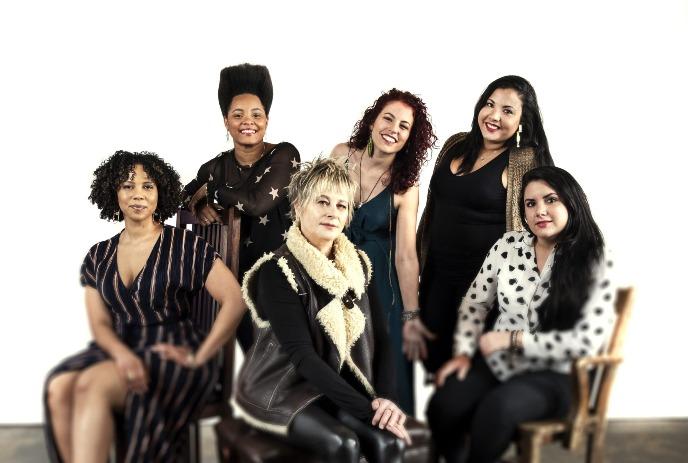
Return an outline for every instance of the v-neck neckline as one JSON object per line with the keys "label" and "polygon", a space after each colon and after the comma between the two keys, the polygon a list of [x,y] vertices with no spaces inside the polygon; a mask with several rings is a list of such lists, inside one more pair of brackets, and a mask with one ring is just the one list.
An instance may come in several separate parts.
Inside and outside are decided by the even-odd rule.
{"label": "v-neck neckline", "polygon": [[117,241],[115,245],[115,251],[114,256],[115,262],[115,270],[120,284],[124,287],[127,292],[131,292],[134,287],[136,283],[140,278],[143,272],[148,266],[149,262],[155,251],[158,247],[162,239],[162,236],[165,230],[165,226],[164,224],[154,244],[149,253],[148,257],[139,271],[133,279],[129,287],[125,284],[122,277],[119,269],[118,260],[118,252],[120,241],[121,233],[117,235]]}
{"label": "v-neck neckline", "polygon": [[366,205],[371,203],[386,192],[390,187],[390,185],[387,185],[377,194],[363,203],[359,205],[358,209],[360,210],[361,209]]}
{"label": "v-neck neckline", "polygon": [[449,171],[452,176],[457,177],[466,177],[470,175],[475,174],[481,171],[495,162],[499,158],[501,158],[504,154],[509,152],[509,148],[506,149],[486,163],[479,168],[470,172],[459,175],[458,172],[458,167],[457,169],[457,173],[453,173],[451,166],[453,159],[449,161]]}

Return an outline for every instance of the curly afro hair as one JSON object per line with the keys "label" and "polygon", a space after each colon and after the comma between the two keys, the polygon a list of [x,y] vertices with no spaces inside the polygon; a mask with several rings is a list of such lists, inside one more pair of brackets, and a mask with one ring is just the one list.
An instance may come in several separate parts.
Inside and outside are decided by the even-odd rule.
{"label": "curly afro hair", "polygon": [[181,201],[181,193],[182,187],[179,176],[172,166],[167,163],[154,153],[146,152],[129,152],[120,150],[116,152],[106,160],[95,170],[89,200],[100,209],[100,218],[111,221],[122,221],[122,214],[117,214],[120,210],[117,198],[117,193],[121,184],[129,178],[130,173],[134,171],[135,165],[141,165],[158,189],[158,201],[155,213],[157,214],[156,220],[163,222],[174,215],[177,211]]}
{"label": "curly afro hair", "polygon": [[400,193],[405,191],[410,187],[418,183],[421,168],[429,158],[429,149],[435,146],[437,138],[434,133],[425,103],[417,96],[411,93],[393,88],[379,97],[364,113],[362,118],[355,124],[354,129],[349,141],[349,146],[361,150],[365,148],[371,135],[371,126],[387,104],[394,101],[399,101],[405,103],[413,109],[414,119],[410,135],[403,149],[396,155],[392,165],[390,184],[394,193]]}

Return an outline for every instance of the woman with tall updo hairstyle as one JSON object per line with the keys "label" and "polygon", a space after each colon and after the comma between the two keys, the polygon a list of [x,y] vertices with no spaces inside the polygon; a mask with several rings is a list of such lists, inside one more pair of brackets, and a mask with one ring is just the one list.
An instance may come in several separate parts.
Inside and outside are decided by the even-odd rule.
{"label": "woman with tall updo hairstyle", "polygon": [[518,213],[518,198],[523,174],[536,166],[551,165],[552,160],[542,122],[535,91],[528,81],[518,76],[504,76],[490,83],[477,101],[470,132],[455,134],[447,140],[437,158],[427,197],[427,202],[418,229],[418,253],[421,267],[420,298],[422,310],[421,317],[425,324],[437,337],[428,342],[428,354],[423,363],[430,378],[452,355],[452,335],[456,320],[456,309],[490,247],[505,231],[522,230],[523,226]]}
{"label": "woman with tall updo hairstyle", "polygon": [[[268,69],[263,65],[242,64],[225,68],[221,71],[218,92],[218,99],[227,134],[227,140],[232,140],[233,148],[218,155],[201,166],[195,179],[184,187],[184,206],[195,213],[201,225],[220,223],[219,209],[234,207],[241,213],[241,243],[239,255],[239,280],[243,280],[243,275],[264,253],[274,250],[283,244],[292,221],[286,191],[292,173],[298,168],[300,157],[296,148],[288,142],[273,144],[264,140],[269,119],[269,114],[273,98],[273,87]],[[252,343],[252,328],[250,319],[247,315],[242,321],[237,332],[237,339],[245,353]]]}
{"label": "woman with tall updo hairstyle", "polygon": [[436,140],[425,103],[417,96],[409,92],[393,89],[382,94],[364,113],[362,118],[356,123],[349,141],[333,148],[332,157],[347,168],[350,178],[356,185],[354,217],[346,232],[352,242],[365,251],[372,261],[374,272],[374,288],[385,312],[390,331],[397,374],[397,394],[402,408],[408,415],[414,415],[413,360],[425,357],[425,337],[432,337],[418,317],[419,311],[418,290],[419,268],[415,245],[419,191],[418,184],[421,167],[427,161],[430,149]]}
{"label": "woman with tall updo hairstyle", "polygon": [[[543,166],[527,172],[520,188],[518,213],[526,231],[508,231],[490,248],[458,310],[458,322],[454,329],[454,355],[437,373],[437,388],[428,405],[427,416],[437,450],[446,462],[493,463],[499,460],[523,422],[565,418],[571,408],[573,397],[573,382],[570,375],[573,359],[597,354],[607,341],[615,320],[614,297],[616,290],[613,262],[604,244],[603,236],[593,218],[583,189],[567,171],[551,166]],[[493,328],[485,323],[490,310],[497,315]]]}
{"label": "woman with tall updo hairstyle", "polygon": [[351,217],[355,185],[344,168],[330,159],[320,159],[307,164],[292,177],[289,192],[295,224],[289,230],[285,245],[259,259],[243,280],[242,291],[256,327],[256,341],[245,357],[235,390],[233,407],[251,425],[264,431],[283,436],[290,444],[303,448],[326,462],[358,463],[362,453],[370,463],[402,463],[405,442],[411,442],[405,426],[406,416],[395,403],[394,368],[385,317],[370,286],[373,272],[370,261],[364,252],[356,248],[342,232]]}
{"label": "woman with tall updo hairstyle", "polygon": [[[93,340],[86,349],[64,360],[48,376],[45,389],[46,439],[51,462],[106,462],[113,441],[116,414],[123,419],[125,461],[173,461],[189,421],[195,417],[217,380],[218,369],[216,353],[232,334],[244,312],[238,282],[210,245],[191,232],[162,224],[179,208],[181,188],[178,174],[154,153],[118,151],[95,170],[89,199],[100,208],[100,218],[124,222],[124,229],[116,235],[91,247],[81,266],[81,283],[85,288],[86,309]],[[220,305],[217,317],[206,339],[195,329],[190,316],[191,298],[204,287]]]}

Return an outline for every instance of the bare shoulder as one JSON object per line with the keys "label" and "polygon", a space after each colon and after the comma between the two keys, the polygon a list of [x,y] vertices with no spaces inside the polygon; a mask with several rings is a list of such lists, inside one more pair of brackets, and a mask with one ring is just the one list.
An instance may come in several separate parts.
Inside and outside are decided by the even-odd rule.
{"label": "bare shoulder", "polygon": [[395,193],[395,207],[399,208],[406,206],[413,207],[417,208],[419,200],[419,185],[415,184],[403,192]]}
{"label": "bare shoulder", "polygon": [[330,157],[339,163],[343,163],[348,157],[351,150],[347,143],[339,143],[333,148],[331,152]]}

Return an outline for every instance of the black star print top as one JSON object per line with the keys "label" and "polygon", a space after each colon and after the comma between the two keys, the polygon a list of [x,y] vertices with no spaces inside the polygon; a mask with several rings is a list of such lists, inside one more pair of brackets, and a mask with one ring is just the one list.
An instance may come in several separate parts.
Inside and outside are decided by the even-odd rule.
{"label": "black star print top", "polygon": [[265,253],[276,249],[282,245],[292,222],[286,188],[293,173],[299,168],[300,158],[298,150],[287,141],[274,145],[267,144],[266,153],[252,165],[240,165],[235,158],[234,150],[223,152],[201,166],[195,179],[184,188],[185,204],[204,183],[208,185],[208,197],[223,208],[234,207],[242,213],[241,228],[241,243],[239,263],[240,278]]}
{"label": "black star print top", "polygon": [[581,317],[570,330],[542,332],[538,330],[538,308],[548,296],[551,274],[555,253],[551,253],[541,273],[537,269],[532,235],[526,232],[507,232],[490,250],[478,274],[460,304],[454,347],[455,355],[465,354],[471,357],[479,346],[479,338],[483,331],[486,315],[496,302],[499,312],[494,329],[498,331],[523,330],[523,353],[496,351],[485,359],[498,380],[505,380],[514,375],[526,371],[549,369],[563,373],[571,372],[571,360],[577,357],[597,354],[604,345],[612,329],[615,318],[614,297],[616,290],[610,253],[606,250],[603,257],[594,270],[589,296],[583,308]]}

